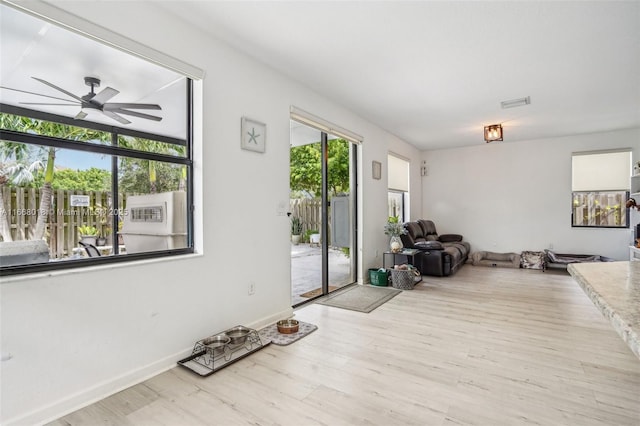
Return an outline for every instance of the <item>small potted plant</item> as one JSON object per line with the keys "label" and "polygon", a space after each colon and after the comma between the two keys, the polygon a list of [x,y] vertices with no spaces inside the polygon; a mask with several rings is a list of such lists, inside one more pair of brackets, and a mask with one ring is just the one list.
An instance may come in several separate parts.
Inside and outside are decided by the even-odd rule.
{"label": "small potted plant", "polygon": [[97,237],[96,244],[98,246],[105,246],[107,242],[108,238],[107,234],[100,231]]}
{"label": "small potted plant", "polygon": [[307,230],[305,234],[305,242],[307,242],[312,246],[319,246],[321,236],[318,230]]}
{"label": "small potted plant", "polygon": [[77,230],[80,237],[81,242],[86,244],[90,244],[95,246],[97,244],[97,240],[99,233],[96,227],[88,225],[78,226]]}
{"label": "small potted plant", "polygon": [[390,242],[390,248],[392,252],[397,253],[401,251],[403,246],[400,236],[406,234],[407,232],[402,223],[399,223],[398,216],[388,217],[388,221],[384,228],[385,235],[391,235]]}
{"label": "small potted plant", "polygon": [[294,245],[296,245],[300,243],[302,236],[302,228],[303,228],[301,219],[299,217],[293,216],[291,219],[291,239]]}

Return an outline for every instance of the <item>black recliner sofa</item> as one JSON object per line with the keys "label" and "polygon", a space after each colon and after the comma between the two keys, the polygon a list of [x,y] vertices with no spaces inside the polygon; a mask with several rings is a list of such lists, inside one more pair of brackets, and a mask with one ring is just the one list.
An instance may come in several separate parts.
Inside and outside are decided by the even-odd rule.
{"label": "black recliner sofa", "polygon": [[454,273],[467,261],[470,251],[470,246],[468,242],[463,241],[462,235],[456,234],[448,234],[438,235],[435,225],[431,220],[419,220],[415,222],[407,222],[403,224],[408,233],[401,236],[402,241],[405,248],[413,248],[421,251],[414,256],[414,266],[420,271],[422,275],[441,276],[447,276]]}

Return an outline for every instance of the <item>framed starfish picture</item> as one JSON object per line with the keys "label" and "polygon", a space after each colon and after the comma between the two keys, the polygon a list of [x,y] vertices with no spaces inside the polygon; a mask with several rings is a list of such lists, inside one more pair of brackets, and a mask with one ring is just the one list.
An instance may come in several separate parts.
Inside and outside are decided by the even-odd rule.
{"label": "framed starfish picture", "polygon": [[265,152],[266,132],[266,124],[250,119],[246,117],[242,117],[241,124],[241,130],[242,134],[241,141],[241,148],[244,149],[263,153]]}

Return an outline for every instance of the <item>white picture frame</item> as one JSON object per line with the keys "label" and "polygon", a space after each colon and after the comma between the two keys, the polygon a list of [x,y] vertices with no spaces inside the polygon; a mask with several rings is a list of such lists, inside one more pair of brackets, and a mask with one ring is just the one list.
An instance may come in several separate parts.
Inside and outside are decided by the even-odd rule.
{"label": "white picture frame", "polygon": [[246,117],[242,117],[241,122],[241,148],[247,150],[263,153],[265,152],[266,144],[266,124],[257,121]]}

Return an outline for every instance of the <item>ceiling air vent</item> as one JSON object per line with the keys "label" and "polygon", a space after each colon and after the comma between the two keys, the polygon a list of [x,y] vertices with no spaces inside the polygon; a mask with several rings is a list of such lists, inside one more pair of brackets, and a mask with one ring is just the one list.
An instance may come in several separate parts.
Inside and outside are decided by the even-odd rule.
{"label": "ceiling air vent", "polygon": [[504,109],[517,107],[521,106],[528,105],[531,103],[530,98],[528,95],[527,97],[510,100],[501,102],[501,107]]}

